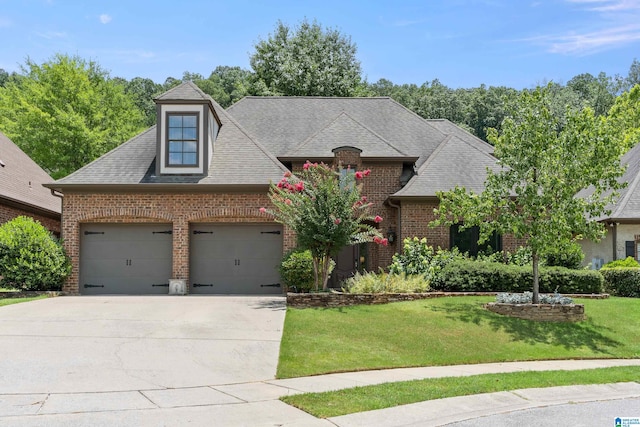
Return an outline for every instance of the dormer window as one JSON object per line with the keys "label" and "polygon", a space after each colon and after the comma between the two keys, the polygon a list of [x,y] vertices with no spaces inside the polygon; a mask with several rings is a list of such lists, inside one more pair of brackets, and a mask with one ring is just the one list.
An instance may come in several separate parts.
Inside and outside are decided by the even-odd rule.
{"label": "dormer window", "polygon": [[157,111],[156,168],[156,176],[183,175],[207,175],[209,166],[213,158],[213,152],[216,138],[222,124],[215,110],[213,100],[191,82],[186,82],[171,89],[155,99]]}
{"label": "dormer window", "polygon": [[198,166],[198,127],[199,115],[197,114],[167,114],[168,133],[168,142],[167,147],[168,151],[167,160],[167,166]]}

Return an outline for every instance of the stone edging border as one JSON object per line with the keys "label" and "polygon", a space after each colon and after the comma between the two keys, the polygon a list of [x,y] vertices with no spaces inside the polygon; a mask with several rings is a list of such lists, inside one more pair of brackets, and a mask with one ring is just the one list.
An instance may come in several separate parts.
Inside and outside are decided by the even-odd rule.
{"label": "stone edging border", "polygon": [[45,295],[52,297],[59,296],[63,294],[59,291],[2,291],[0,294],[0,299],[9,298],[27,298],[40,296]]}
{"label": "stone edging border", "polygon": [[[364,305],[383,304],[395,302],[406,301],[445,297],[476,296],[494,296],[499,292],[439,292],[417,293],[391,293],[369,294],[352,294],[337,292],[328,292],[324,293],[287,293],[286,297],[288,306],[294,308],[329,307],[342,307],[354,305]],[[604,299],[609,298],[609,294],[562,294],[567,297],[577,298]]]}

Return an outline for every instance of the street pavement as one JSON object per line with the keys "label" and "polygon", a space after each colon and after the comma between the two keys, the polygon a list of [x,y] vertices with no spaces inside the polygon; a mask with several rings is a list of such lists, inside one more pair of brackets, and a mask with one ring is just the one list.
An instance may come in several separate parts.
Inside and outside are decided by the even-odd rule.
{"label": "street pavement", "polygon": [[158,296],[150,297],[115,296],[111,297],[60,297],[3,307],[0,311],[0,426],[239,426],[452,426],[548,425],[613,426],[613,416],[640,417],[640,386],[638,382],[603,385],[520,390],[438,400],[327,419],[319,419],[279,401],[280,396],[415,379],[523,371],[586,369],[613,366],[640,366],[640,359],[521,362],[367,371],[278,380],[274,380],[286,306],[283,297]]}

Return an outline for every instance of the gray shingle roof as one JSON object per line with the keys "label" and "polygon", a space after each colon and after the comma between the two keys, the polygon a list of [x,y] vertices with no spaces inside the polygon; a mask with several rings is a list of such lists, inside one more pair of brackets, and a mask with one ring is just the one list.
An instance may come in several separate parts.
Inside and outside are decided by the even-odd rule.
{"label": "gray shingle roof", "polygon": [[346,145],[355,147],[362,150],[361,157],[408,157],[406,154],[401,152],[390,144],[383,138],[355,120],[347,112],[341,112],[338,117],[321,130],[287,153],[284,157],[312,158],[315,157],[333,157],[333,149]]}
{"label": "gray shingle roof", "polygon": [[43,183],[51,182],[52,178],[5,135],[0,132],[0,197],[8,199],[23,204],[59,214],[61,210],[61,200],[51,194],[50,190],[42,186]]}
{"label": "gray shingle roof", "polygon": [[486,142],[446,119],[425,119],[428,123],[447,135],[454,135],[463,140],[468,142],[477,148],[489,154],[493,154],[494,148],[492,145]]}
{"label": "gray shingle roof", "polygon": [[193,82],[187,81],[163,93],[156,98],[157,101],[177,100],[184,101],[208,101],[212,99],[196,85]]}
{"label": "gray shingle roof", "polygon": [[[278,181],[287,169],[256,141],[208,95],[204,95],[206,101],[210,102],[220,121],[221,125],[213,150],[208,176],[175,175],[155,176],[156,139],[156,126],[152,127],[75,172],[51,185],[54,189],[57,185],[80,185],[91,184],[106,185],[155,184],[243,184],[260,185]],[[194,100],[203,93],[191,82],[187,82],[158,97],[167,100],[179,100],[180,95]]]}
{"label": "gray shingle roof", "polygon": [[447,191],[453,189],[457,186],[464,187],[468,190],[477,193],[483,192],[488,166],[494,170],[499,168],[494,157],[485,151],[485,147],[479,148],[478,144],[460,138],[456,133],[448,137],[418,170],[417,175],[413,177],[405,187],[393,195],[399,197],[435,197],[438,191]]}
{"label": "gray shingle roof", "polygon": [[[419,157],[418,166],[428,157],[445,138],[445,134],[417,115],[388,97],[355,98],[307,97],[245,97],[227,110],[249,133],[257,138],[267,149],[278,157],[285,157],[311,137],[317,134],[337,119],[342,113],[346,113],[351,119],[379,137],[396,150],[409,156]],[[325,157],[326,147],[320,146],[317,153],[312,153],[310,144],[307,154],[311,157]],[[358,147],[358,142],[352,140],[339,144]],[[367,140],[371,142],[370,135],[366,135]]]}
{"label": "gray shingle roof", "polygon": [[69,185],[140,184],[165,183],[237,185],[262,184],[278,181],[286,170],[278,158],[300,158],[307,159],[333,157],[332,149],[342,146],[352,146],[362,149],[362,157],[395,158],[416,161],[420,171],[398,195],[430,196],[452,184],[464,185],[475,191],[483,185],[486,166],[496,162],[491,155],[493,148],[477,138],[445,120],[427,121],[389,98],[267,97],[247,97],[235,104],[226,111],[191,82],[186,82],[159,96],[158,102],[208,102],[221,123],[208,171],[208,176],[155,176],[156,132],[154,127],[133,138],[85,167],[58,181],[52,187]]}
{"label": "gray shingle roof", "polygon": [[[621,190],[618,198],[614,204],[608,207],[611,211],[610,215],[598,218],[598,220],[640,220],[640,144],[637,144],[622,157],[621,164],[627,168],[625,172],[619,181],[628,183],[627,187]],[[583,191],[578,194],[579,197],[587,197],[594,193],[592,188]]]}

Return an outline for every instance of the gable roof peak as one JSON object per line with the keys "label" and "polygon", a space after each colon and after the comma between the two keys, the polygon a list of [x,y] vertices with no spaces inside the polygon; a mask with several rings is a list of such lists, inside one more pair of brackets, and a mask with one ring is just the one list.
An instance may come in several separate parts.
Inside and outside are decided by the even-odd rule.
{"label": "gable roof peak", "polygon": [[345,111],[341,111],[336,117],[289,152],[285,157],[320,157],[330,155],[338,147],[344,147],[346,141],[350,141],[349,146],[354,147],[364,153],[364,157],[411,157],[392,145],[384,138],[363,124]]}
{"label": "gable roof peak", "polygon": [[174,87],[165,92],[153,100],[157,101],[203,101],[210,102],[210,97],[204,92],[194,83],[191,81],[186,81]]}

